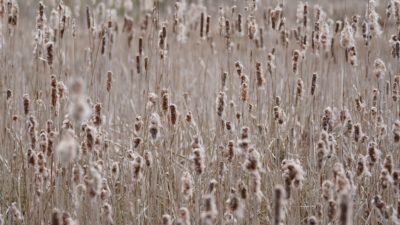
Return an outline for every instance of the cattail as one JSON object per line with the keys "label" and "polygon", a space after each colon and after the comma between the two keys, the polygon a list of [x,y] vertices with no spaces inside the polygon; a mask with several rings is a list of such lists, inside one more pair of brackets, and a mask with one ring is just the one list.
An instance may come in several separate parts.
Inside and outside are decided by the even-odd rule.
{"label": "cattail", "polygon": [[169,96],[168,91],[167,89],[163,89],[161,92],[161,99],[162,97],[161,103],[161,107],[164,112],[167,112],[169,107]]}
{"label": "cattail", "polygon": [[326,159],[327,154],[327,150],[326,147],[325,142],[324,142],[320,140],[317,144],[317,156],[316,154],[317,160],[317,169],[320,170],[324,167]]}
{"label": "cattail", "polygon": [[238,141],[238,146],[240,150],[241,153],[247,153],[248,150],[250,146],[250,138],[249,140],[250,135],[250,131],[249,127],[242,127],[241,131],[241,135],[239,140]]}
{"label": "cattail", "polygon": [[356,169],[356,175],[359,176],[371,176],[371,172],[370,174],[367,162],[366,157],[360,154],[358,157]]}
{"label": "cattail", "polygon": [[297,75],[298,73],[298,65],[300,56],[300,52],[297,50],[296,49],[293,53],[292,60],[292,69],[294,74]]}
{"label": "cattail", "polygon": [[191,225],[190,218],[190,214],[189,210],[185,207],[181,207],[178,211],[178,215],[179,215],[176,223],[180,225]]}
{"label": "cattail", "polygon": [[33,166],[35,167],[37,163],[37,157],[35,151],[33,151],[30,147],[27,151],[27,155],[28,163]]}
{"label": "cattail", "polygon": [[193,168],[198,175],[200,175],[204,172],[205,166],[205,159],[204,161],[205,156],[204,149],[200,146],[201,147],[197,147],[193,148],[192,153],[191,159],[193,162]]}
{"label": "cattail", "polygon": [[102,107],[101,103],[97,103],[94,107],[94,115],[92,119],[93,120],[93,124],[97,127],[101,126],[101,125],[103,121],[103,119],[101,113]]}
{"label": "cattail", "polygon": [[279,186],[276,186],[274,190],[273,211],[273,224],[276,225],[280,225],[284,224],[285,216],[286,198],[284,189],[282,186],[278,185]]}
{"label": "cattail", "polygon": [[273,51],[267,55],[267,69],[269,74],[272,75],[273,71],[275,68],[276,67],[275,62],[275,56],[273,52],[274,52],[274,48]]}
{"label": "cattail", "polygon": [[243,165],[245,170],[250,173],[254,174],[258,174],[261,168],[261,162],[259,161],[260,157],[260,153],[255,149],[252,147],[250,147],[246,155],[246,160]]}
{"label": "cattail", "polygon": [[384,167],[381,171],[379,178],[381,187],[384,189],[386,189],[392,182],[393,184],[392,176],[391,178],[391,173],[385,168]]}
{"label": "cattail", "polygon": [[112,209],[111,205],[107,203],[104,203],[101,208],[101,215],[103,222],[103,224],[109,225],[113,225],[114,223]]}
{"label": "cattail", "polygon": [[189,172],[185,172],[181,179],[181,190],[183,195],[186,200],[190,200],[192,198],[193,194],[193,190],[194,182],[193,178]]}
{"label": "cattail", "polygon": [[296,88],[296,104],[297,104],[301,101],[303,94],[303,82],[301,78],[298,78]]}
{"label": "cattail", "polygon": [[53,64],[53,59],[54,55],[53,50],[54,52],[53,48],[54,46],[53,42],[48,42],[46,45],[47,62],[47,64],[51,67]]}
{"label": "cattail", "polygon": [[29,96],[28,94],[24,94],[23,99],[23,103],[24,111],[25,115],[28,115],[30,111],[30,101]]}
{"label": "cattail", "polygon": [[47,151],[47,149],[48,141],[47,134],[43,129],[40,133],[39,138],[39,144],[40,150],[44,153],[48,152]]}
{"label": "cattail", "polygon": [[374,61],[374,68],[373,72],[374,74],[378,79],[383,78],[384,74],[385,76],[386,68],[385,63],[380,59],[379,58]]}
{"label": "cattail", "polygon": [[261,88],[265,81],[265,78],[264,78],[261,66],[261,63],[260,62],[256,62],[256,79],[257,85],[260,89]]}
{"label": "cattail", "polygon": [[207,16],[206,21],[206,36],[208,37],[209,36],[210,28],[211,17],[209,16]]}
{"label": "cattail", "polygon": [[387,204],[383,201],[381,196],[379,195],[375,195],[377,196],[374,196],[372,201],[371,202],[375,207],[378,211],[381,216],[385,219],[389,219],[390,214],[389,216],[388,208]]}
{"label": "cattail", "polygon": [[150,118],[150,122],[149,131],[150,136],[153,140],[157,140],[159,136],[159,129],[161,125],[160,119],[158,114],[154,113],[153,113]]}
{"label": "cattail", "polygon": [[303,3],[304,2],[299,2],[297,9],[296,15],[297,17],[296,22],[298,25],[299,26],[303,26],[303,28],[305,28],[307,27],[308,17],[307,19],[308,13],[308,4],[307,2]]}
{"label": "cattail", "polygon": [[317,73],[313,73],[312,77],[311,86],[311,96],[315,96],[314,95],[316,88],[317,84],[316,86],[317,77]]}
{"label": "cattail", "polygon": [[392,98],[394,102],[397,102],[399,98],[400,90],[399,91],[400,87],[400,75],[396,75],[394,79],[393,85],[392,88]]}
{"label": "cattail", "polygon": [[318,221],[316,217],[314,216],[312,216],[308,218],[308,225],[317,225],[318,223]]}
{"label": "cattail", "polygon": [[142,161],[144,161],[142,157],[138,155],[139,156],[136,156],[133,163],[132,162],[133,170],[133,180],[136,181],[141,181],[143,176],[142,170],[144,162]]}
{"label": "cattail", "polygon": [[353,137],[355,142],[359,142],[360,138],[362,135],[361,124],[357,123],[356,125],[355,123],[353,127],[354,129]]}
{"label": "cattail", "polygon": [[393,155],[389,153],[390,154],[387,154],[385,158],[383,163],[383,167],[390,173],[388,174],[392,174],[393,166]]}
{"label": "cattail", "polygon": [[396,120],[394,123],[392,128],[393,138],[394,143],[396,143],[396,144],[400,142],[400,120]]}
{"label": "cattail", "polygon": [[56,148],[56,154],[58,159],[62,164],[67,165],[75,160],[78,155],[79,151],[79,145],[76,139],[75,140],[75,135],[74,135],[71,130],[70,132],[64,132],[61,140],[58,144]]}
{"label": "cattail", "polygon": [[215,221],[217,216],[218,216],[218,212],[214,195],[210,194],[207,195],[203,197],[204,206],[204,210],[202,211],[200,216],[201,220],[201,224],[206,225],[210,225],[214,224]]}
{"label": "cattail", "polygon": [[291,188],[301,189],[303,184],[304,180],[305,173],[299,161],[290,159],[286,159],[282,161],[281,166],[283,173],[282,175],[285,181],[285,185],[286,193],[287,198],[290,198]]}
{"label": "cattail", "polygon": [[337,206],[336,202],[332,199],[333,200],[329,200],[328,205],[327,214],[329,223],[330,222],[331,223],[335,220],[337,208]]}
{"label": "cattail", "polygon": [[92,27],[92,19],[89,7],[88,5],[86,8],[86,15],[87,27],[90,31]]}
{"label": "cattail", "polygon": [[151,167],[153,163],[153,156],[151,152],[149,151],[145,151],[143,158],[144,158],[145,164],[147,167]]}
{"label": "cattail", "polygon": [[226,99],[225,94],[222,90],[221,92],[219,92],[216,102],[217,110],[216,108],[217,114],[220,117],[222,117],[224,111],[225,105],[225,100],[226,102],[225,97]]}
{"label": "cattail", "polygon": [[237,62],[239,61],[235,62],[235,68],[238,75],[240,78],[242,75],[243,69],[243,65],[239,62]]}
{"label": "cattail", "polygon": [[162,217],[162,225],[172,225],[172,219],[170,215],[166,214],[165,213]]}
{"label": "cattail", "polygon": [[172,125],[175,125],[177,121],[178,113],[176,107],[176,105],[175,104],[171,104],[169,107],[170,111],[170,120]]}
{"label": "cattail", "polygon": [[111,176],[114,181],[116,181],[118,179],[120,172],[119,166],[118,162],[113,162],[111,168]]}
{"label": "cattail", "polygon": [[17,204],[16,202],[13,202],[9,208],[7,210],[6,215],[8,215],[12,217],[12,220],[10,221],[18,221],[19,223],[23,223],[24,218],[20,210],[18,209]]}
{"label": "cattail", "polygon": [[339,225],[352,225],[352,201],[350,195],[347,193],[342,193],[339,199]]}
{"label": "cattail", "polygon": [[15,27],[18,23],[19,13],[19,8],[16,1],[9,1],[7,2],[8,10],[8,23],[11,27]]}
{"label": "cattail", "polygon": [[332,200],[334,195],[333,191],[334,185],[331,181],[327,180],[325,180],[322,184],[322,188],[321,186],[322,192],[322,198],[327,201]]}
{"label": "cattail", "polygon": [[246,81],[242,83],[240,87],[240,97],[241,101],[246,102],[248,97],[248,85],[247,81]]}
{"label": "cattail", "polygon": [[141,72],[141,56],[138,54],[136,57],[136,70],[139,75]]}
{"label": "cattail", "polygon": [[232,162],[232,160],[235,154],[234,147],[234,141],[232,140],[230,140],[227,145],[226,147],[225,154],[226,159],[227,157],[228,162]]}
{"label": "cattail", "polygon": [[31,142],[31,148],[34,149],[35,149],[37,138],[37,122],[34,116],[30,115],[28,121],[28,131]]}
{"label": "cattail", "polygon": [[394,170],[392,173],[393,186],[394,186],[396,193],[399,193],[400,189],[400,170]]}
{"label": "cattail", "polygon": [[324,131],[327,131],[328,133],[332,132],[333,126],[333,113],[331,108],[329,107],[328,107],[324,109],[324,113],[321,119],[321,125]]}
{"label": "cattail", "polygon": [[377,143],[373,141],[371,141],[368,145],[368,152],[370,164],[372,167],[375,164],[380,157],[381,153],[379,149],[375,148],[377,147]]}
{"label": "cattail", "polygon": [[204,12],[201,12],[200,19],[200,38],[203,38],[204,33],[203,29],[204,31]]}
{"label": "cattail", "polygon": [[274,30],[279,30],[282,18],[282,9],[281,5],[278,5],[275,9],[271,10],[270,14],[271,28]]}
{"label": "cattail", "polygon": [[8,103],[11,99],[13,94],[11,90],[9,89],[7,89],[6,94],[6,100]]}

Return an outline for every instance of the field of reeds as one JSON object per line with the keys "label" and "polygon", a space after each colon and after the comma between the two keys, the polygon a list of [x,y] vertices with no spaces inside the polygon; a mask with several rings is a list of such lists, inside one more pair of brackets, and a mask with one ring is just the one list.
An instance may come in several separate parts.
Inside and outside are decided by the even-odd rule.
{"label": "field of reeds", "polygon": [[400,225],[400,0],[337,0],[333,1],[263,0],[192,0],[64,0],[0,0],[0,225],[307,225]]}

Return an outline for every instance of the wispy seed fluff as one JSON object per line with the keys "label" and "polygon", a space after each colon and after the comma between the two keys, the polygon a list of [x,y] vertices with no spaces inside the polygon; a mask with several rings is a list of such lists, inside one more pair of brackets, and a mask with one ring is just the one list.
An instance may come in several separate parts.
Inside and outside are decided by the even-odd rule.
{"label": "wispy seed fluff", "polygon": [[307,27],[308,19],[308,2],[304,2],[300,1],[297,8],[296,15],[296,22],[300,28],[301,27],[305,28]]}
{"label": "wispy seed fluff", "polygon": [[201,218],[201,224],[204,225],[210,225],[214,224],[216,219],[217,219],[218,213],[215,197],[213,194],[208,194],[203,197],[203,209],[200,216]]}
{"label": "wispy seed fluff", "polygon": [[84,177],[84,179],[85,185],[90,197],[93,199],[97,196],[100,195],[102,186],[102,179],[101,174],[94,166],[90,166],[86,172],[86,174]]}
{"label": "wispy seed fluff", "polygon": [[144,161],[142,157],[138,155],[136,155],[132,164],[133,174],[132,172],[133,180],[139,182],[142,180],[143,176],[143,169]]}
{"label": "wispy seed fluff", "polygon": [[194,182],[193,178],[190,173],[186,171],[182,177],[181,180],[181,190],[184,197],[187,200],[191,199],[193,195],[193,190]]}
{"label": "wispy seed fluff", "polygon": [[196,174],[200,175],[204,172],[205,166],[205,155],[204,148],[201,146],[197,146],[199,147],[192,148],[192,152],[191,159],[193,163],[192,165],[194,170],[196,173]]}
{"label": "wispy seed fluff", "polygon": [[191,225],[190,218],[190,214],[189,210],[185,207],[181,207],[178,211],[178,217],[176,223],[178,225]]}
{"label": "wispy seed fluff", "polygon": [[363,155],[359,154],[358,156],[356,170],[356,175],[359,176],[371,176],[367,162],[367,158]]}
{"label": "wispy seed fluff", "polygon": [[385,63],[379,58],[374,61],[374,68],[373,72],[375,76],[379,79],[384,77],[386,70],[386,68]]}
{"label": "wispy seed fluff", "polygon": [[384,189],[388,188],[389,185],[393,183],[393,181],[392,177],[390,173],[387,168],[382,168],[382,170],[381,170],[379,178],[380,182],[380,187],[381,185],[382,189]]}
{"label": "wispy seed fluff", "polygon": [[303,168],[298,160],[289,159],[285,159],[284,161],[283,159],[281,166],[283,173],[282,175],[285,181],[286,196],[290,199],[291,189],[292,188],[301,189],[304,181],[305,179],[305,172]]}
{"label": "wispy seed fluff", "polygon": [[56,148],[56,152],[57,158],[61,164],[66,165],[67,165],[72,162],[77,158],[79,151],[79,145],[76,139],[75,135],[72,130],[68,130],[64,132],[63,133],[62,138]]}
{"label": "wispy seed fluff", "polygon": [[172,225],[172,219],[170,215],[166,214],[165,213],[162,217],[162,225]]}
{"label": "wispy seed fluff", "polygon": [[333,200],[334,198],[334,184],[329,180],[325,180],[322,184],[322,188],[321,186],[322,192],[322,198],[326,201]]}
{"label": "wispy seed fluff", "polygon": [[159,135],[159,130],[161,126],[160,118],[158,114],[157,113],[153,113],[150,118],[149,132],[150,136],[151,137],[153,141],[157,140],[160,134]]}
{"label": "wispy seed fluff", "polygon": [[239,219],[242,219],[243,217],[244,204],[243,201],[244,200],[241,196],[240,191],[239,189],[239,193],[237,192],[235,188],[231,188],[228,200],[226,202],[229,213],[235,216]]}
{"label": "wispy seed fluff", "polygon": [[18,210],[17,203],[15,202],[13,202],[9,208],[7,210],[6,215],[8,215],[12,217],[12,221],[18,221],[19,223],[23,223],[24,218],[22,214],[19,209]]}
{"label": "wispy seed fluff", "polygon": [[373,141],[371,141],[370,143],[369,141],[368,148],[369,162],[372,167],[378,160],[379,160],[381,155],[381,151],[378,149],[377,148],[377,143]]}

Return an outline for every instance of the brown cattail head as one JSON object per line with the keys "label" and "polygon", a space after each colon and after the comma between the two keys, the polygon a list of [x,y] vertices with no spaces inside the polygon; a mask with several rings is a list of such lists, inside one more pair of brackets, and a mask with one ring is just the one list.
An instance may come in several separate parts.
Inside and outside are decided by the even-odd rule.
{"label": "brown cattail head", "polygon": [[169,107],[170,111],[170,120],[172,125],[176,125],[177,120],[178,116],[177,108],[175,104],[171,104]]}
{"label": "brown cattail head", "polygon": [[317,80],[317,73],[313,73],[312,77],[311,86],[311,94],[313,97],[317,86],[316,82]]}
{"label": "brown cattail head", "polygon": [[161,94],[161,107],[164,112],[167,112],[169,107],[169,97],[168,90],[166,89],[162,89]]}
{"label": "brown cattail head", "polygon": [[279,185],[275,187],[274,192],[273,211],[273,216],[274,220],[273,221],[273,225],[279,225],[284,224],[285,209],[286,201],[285,191],[283,187]]}
{"label": "brown cattail head", "polygon": [[51,68],[53,64],[54,54],[54,46],[53,42],[48,42],[46,45],[47,62],[47,63]]}
{"label": "brown cattail head", "polygon": [[352,213],[352,201],[351,197],[349,193],[342,193],[339,197],[339,224],[342,225],[351,225],[353,224],[352,219],[353,218]]}
{"label": "brown cattail head", "polygon": [[162,217],[162,225],[172,225],[172,219],[170,215],[166,214],[165,213]]}
{"label": "brown cattail head", "polygon": [[260,62],[256,62],[256,79],[257,85],[260,89],[262,87],[265,81],[265,80],[261,66],[261,63]]}
{"label": "brown cattail head", "polygon": [[220,117],[222,117],[224,111],[225,105],[225,94],[222,90],[221,92],[219,92],[216,102],[217,110],[216,108],[217,114]]}
{"label": "brown cattail head", "polygon": [[23,106],[25,115],[28,115],[30,111],[30,101],[29,96],[28,94],[24,94],[23,99]]}
{"label": "brown cattail head", "polygon": [[107,92],[111,93],[110,92],[112,87],[113,77],[113,73],[112,71],[108,71],[107,74],[107,81],[106,88]]}
{"label": "brown cattail head", "polygon": [[386,70],[386,68],[385,63],[379,58],[374,61],[374,68],[373,72],[375,76],[379,79],[384,77]]}

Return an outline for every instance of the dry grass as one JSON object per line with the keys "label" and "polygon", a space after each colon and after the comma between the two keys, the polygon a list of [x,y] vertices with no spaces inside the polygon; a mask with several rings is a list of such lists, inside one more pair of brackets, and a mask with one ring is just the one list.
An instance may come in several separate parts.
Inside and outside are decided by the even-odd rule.
{"label": "dry grass", "polygon": [[112,0],[100,3],[71,0],[64,3],[0,0],[0,113],[0,224],[122,224],[205,225],[218,224],[235,225],[328,224],[333,225],[400,224],[400,75],[399,71],[400,49],[400,2],[396,0],[366,1],[293,1],[221,1],[187,2],[183,0],[158,2],[148,1]]}

